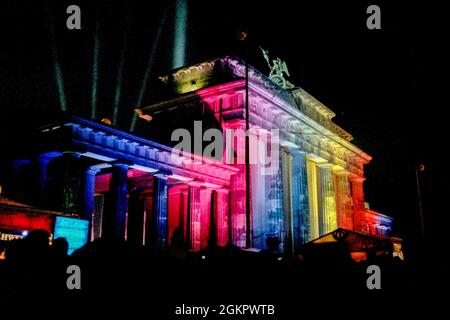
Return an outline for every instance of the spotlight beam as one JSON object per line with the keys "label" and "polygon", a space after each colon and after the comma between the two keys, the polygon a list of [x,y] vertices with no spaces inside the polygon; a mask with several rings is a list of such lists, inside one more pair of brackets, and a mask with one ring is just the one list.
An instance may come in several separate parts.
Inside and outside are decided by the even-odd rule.
{"label": "spotlight beam", "polygon": [[175,30],[173,46],[172,67],[174,69],[181,67],[185,65],[186,41],[187,19],[187,5],[186,0],[176,0],[175,7],[175,25],[174,32]]}
{"label": "spotlight beam", "polygon": [[[168,8],[166,8],[160,21],[158,29],[153,42],[151,48],[146,68],[137,101],[136,106],[141,106],[144,95],[146,91],[147,85],[148,80],[153,66],[156,53],[160,40],[163,29],[166,21]],[[130,127],[130,131],[133,132],[138,118],[138,114],[134,111]]]}
{"label": "spotlight beam", "polygon": [[128,39],[129,29],[130,19],[129,21],[130,13],[130,7],[128,7],[128,13],[125,18],[124,23],[125,25],[123,33],[123,41],[120,55],[120,59],[118,71],[117,76],[117,81],[114,100],[112,120],[112,123],[115,127],[117,124],[117,120],[120,101],[123,76],[124,63],[126,50],[128,46]]}
{"label": "spotlight beam", "polygon": [[53,16],[50,8],[48,3],[46,3],[46,11],[49,18],[49,35],[50,37],[52,54],[54,66],[55,78],[58,92],[60,108],[64,113],[67,109],[66,99],[64,87],[64,82],[62,70],[60,65],[59,60],[58,52],[55,39],[55,28]]}
{"label": "spotlight beam", "polygon": [[94,42],[93,62],[92,71],[92,80],[91,103],[91,119],[95,119],[96,117],[97,103],[97,96],[98,74],[98,70],[99,48],[99,27],[98,14],[97,16],[97,20],[95,29]]}

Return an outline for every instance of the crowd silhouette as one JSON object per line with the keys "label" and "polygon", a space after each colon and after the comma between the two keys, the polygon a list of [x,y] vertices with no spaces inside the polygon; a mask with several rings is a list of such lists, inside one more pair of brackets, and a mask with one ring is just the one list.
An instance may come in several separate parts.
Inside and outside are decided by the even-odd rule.
{"label": "crowd silhouette", "polygon": [[[136,308],[148,308],[169,316],[174,305],[184,303],[253,303],[257,304],[266,303],[278,304],[283,312],[295,312],[296,301],[302,301],[302,308],[312,307],[309,302],[324,301],[328,304],[343,301],[353,307],[362,306],[363,302],[383,297],[383,303],[389,303],[390,299],[411,290],[408,265],[398,259],[388,255],[379,255],[368,250],[367,261],[355,262],[344,244],[338,243],[323,250],[306,250],[293,257],[286,257],[279,253],[280,240],[268,238],[268,249],[260,252],[246,251],[232,245],[222,247],[210,246],[199,252],[191,252],[184,249],[177,234],[173,235],[170,249],[161,251],[150,248],[133,246],[124,241],[110,241],[103,239],[95,239],[68,256],[68,244],[64,237],[50,241],[50,234],[42,230],[34,230],[22,239],[1,243],[0,249],[4,259],[0,261],[0,289],[1,303],[5,305],[49,305],[67,308],[78,306],[85,308],[110,308],[114,306],[132,306]],[[382,271],[382,289],[377,292],[367,289],[367,265],[377,264]],[[69,290],[66,285],[68,265],[79,265],[81,272],[81,290]],[[320,312],[332,311],[327,309]]]}

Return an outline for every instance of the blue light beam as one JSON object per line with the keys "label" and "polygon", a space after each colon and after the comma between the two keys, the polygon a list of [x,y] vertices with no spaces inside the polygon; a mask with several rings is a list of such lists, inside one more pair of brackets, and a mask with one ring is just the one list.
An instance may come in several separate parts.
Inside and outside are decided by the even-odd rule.
{"label": "blue light beam", "polygon": [[[167,7],[162,17],[154,40],[152,44],[146,68],[138,97],[136,106],[140,109],[142,102],[147,87],[147,83],[154,63],[157,49],[158,48],[162,32],[163,31],[167,16]],[[136,122],[139,116],[135,111],[134,113],[131,122],[130,128],[130,132],[133,132],[135,128]]]}
{"label": "blue light beam", "polygon": [[186,0],[176,0],[175,9],[175,29],[173,46],[172,67],[174,69],[185,66],[186,62],[185,60],[186,48],[186,41],[187,19],[188,9]]}
{"label": "blue light beam", "polygon": [[129,11],[124,21],[125,25],[123,35],[123,41],[120,55],[120,59],[118,71],[117,76],[117,81],[114,100],[112,120],[112,124],[115,126],[117,125],[117,121],[120,101],[123,77],[123,73],[125,56],[126,50],[128,46],[128,42],[129,24],[130,23],[129,18],[130,13]]}
{"label": "blue light beam", "polygon": [[66,99],[64,87],[64,82],[62,70],[60,65],[59,60],[58,52],[55,39],[55,31],[54,20],[50,9],[47,3],[46,9],[49,19],[49,33],[50,37],[52,54],[54,66],[55,78],[58,92],[60,108],[64,113],[67,109]]}
{"label": "blue light beam", "polygon": [[97,96],[98,74],[98,70],[99,48],[99,34],[98,36],[99,26],[98,18],[97,16],[96,28],[95,26],[94,45],[93,59],[92,74],[92,81],[91,104],[91,119],[95,119],[96,117],[97,101]]}

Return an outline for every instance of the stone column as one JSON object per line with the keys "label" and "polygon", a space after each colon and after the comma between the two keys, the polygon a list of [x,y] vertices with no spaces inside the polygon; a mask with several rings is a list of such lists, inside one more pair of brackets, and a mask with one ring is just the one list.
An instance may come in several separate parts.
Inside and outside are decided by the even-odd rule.
{"label": "stone column", "polygon": [[348,177],[350,173],[342,169],[334,171],[335,177],[335,191],[336,199],[337,219],[338,227],[344,228],[349,230],[353,230],[353,211],[351,205],[352,200],[351,197],[351,192]]}
{"label": "stone column", "polygon": [[185,225],[187,210],[187,187],[184,182],[175,182],[169,184],[168,203],[170,204],[168,214],[168,235],[169,245],[171,249],[178,250],[183,249],[185,244],[186,224]]}
{"label": "stone column", "polygon": [[[283,189],[284,203],[283,201],[284,214],[283,218],[284,224],[284,251],[288,256],[293,257],[294,255],[294,238],[293,234],[294,224],[293,212],[297,206],[298,201],[296,192],[293,191],[293,179],[292,156],[288,152],[288,148],[282,148],[281,150],[283,185]],[[294,206],[294,201],[296,203]]]}
{"label": "stone column", "polygon": [[211,193],[210,205],[209,220],[209,231],[208,246],[213,246],[211,247],[217,246],[218,239],[217,234],[217,209],[216,211],[217,203],[217,194],[216,190],[212,190]]}
{"label": "stone column", "polygon": [[270,163],[266,163],[265,158],[270,151],[270,144],[268,144],[269,139],[267,139],[268,134],[262,128],[252,128],[250,136],[250,166],[252,209],[251,229],[252,233],[252,247],[260,249],[266,249],[266,235],[268,228],[267,200],[266,189],[266,180],[270,173],[266,169]]}
{"label": "stone column", "polygon": [[89,221],[91,225],[93,216],[94,208],[95,179],[96,175],[100,170],[99,168],[95,167],[88,167],[84,172],[82,191],[82,218],[83,218]]}
{"label": "stone column", "polygon": [[365,179],[364,177],[360,177],[355,175],[351,175],[350,177],[352,193],[353,205],[353,211],[354,217],[353,226],[354,230],[359,231],[363,231],[362,224],[361,226],[362,221],[361,220],[363,216],[364,210],[364,198],[363,183]]}
{"label": "stone column", "polygon": [[112,177],[110,183],[110,191],[109,208],[108,212],[105,212],[103,222],[104,223],[103,234],[107,238],[118,240],[125,240],[125,229],[127,209],[127,195],[128,191],[127,180],[127,174],[129,166],[127,164],[119,163],[114,163],[112,169]]}
{"label": "stone column", "polygon": [[297,148],[291,148],[290,151],[292,158],[292,195],[293,199],[292,203],[293,217],[293,226],[294,246],[298,250],[301,245],[311,240],[310,235],[309,205],[306,160],[306,153]]}
{"label": "stone column", "polygon": [[233,244],[240,247],[245,247],[246,243],[246,191],[245,174],[241,174],[243,172],[245,173],[245,166],[240,166],[240,172],[237,174],[232,176],[231,181],[232,186],[231,190],[231,194],[232,228],[232,236]]}
{"label": "stone column", "polygon": [[334,184],[332,172],[332,164],[328,163],[319,164],[320,177],[319,190],[320,188],[319,215],[319,231],[321,235],[328,233],[336,229],[337,227],[336,203],[335,199]]}
{"label": "stone column", "polygon": [[212,213],[211,208],[211,204],[213,189],[203,186],[200,192],[200,205],[201,209],[200,218],[200,249],[203,249],[207,247],[210,239],[211,213]]}
{"label": "stone column", "polygon": [[265,181],[266,185],[265,190],[267,190],[266,194],[267,208],[267,227],[265,235],[265,240],[272,238],[277,238],[280,242],[279,250],[284,251],[285,236],[284,213],[284,206],[283,179],[281,153],[280,154],[279,165],[273,174],[266,176]]}
{"label": "stone column", "polygon": [[319,177],[317,164],[311,157],[307,157],[306,165],[307,169],[308,190],[309,210],[309,222],[310,227],[309,230],[310,240],[316,239],[320,236],[319,227],[319,204],[320,200],[319,193]]}
{"label": "stone column", "polygon": [[221,246],[225,246],[228,242],[229,226],[229,188],[221,188],[216,190],[216,196],[215,194],[216,202],[216,217],[215,221],[217,238],[217,245]]}
{"label": "stone column", "polygon": [[200,230],[201,207],[200,198],[200,192],[201,184],[196,182],[192,182],[188,184],[188,205],[186,227],[186,245],[187,249],[196,250],[194,251],[200,250],[201,239]]}
{"label": "stone column", "polygon": [[[47,156],[39,158],[39,183],[41,191],[44,195],[45,199],[42,200],[41,204],[49,209],[82,216],[83,211],[82,202],[83,166],[80,160],[81,155],[76,152],[65,152],[63,154],[57,152],[58,156],[52,158],[51,165],[51,172],[48,172],[48,166],[50,163]],[[51,197],[48,196],[51,190]]]}
{"label": "stone column", "polygon": [[[241,247],[245,247],[247,243],[253,240],[248,238],[251,235],[247,233],[247,200],[246,196],[247,192],[246,187],[245,143],[245,122],[241,119],[236,119],[224,122],[225,129],[233,131],[233,138],[226,142],[226,159],[231,160],[236,154],[236,162],[233,162],[235,167],[239,169],[239,173],[232,176],[231,181],[231,191],[230,189],[231,205],[232,219],[231,223],[232,227],[232,240],[234,245]],[[233,145],[230,147],[231,140]]]}
{"label": "stone column", "polygon": [[61,170],[63,185],[62,204],[62,208],[63,212],[67,213],[78,214],[82,214],[83,206],[80,200],[82,193],[83,173],[84,175],[83,168],[84,164],[82,164],[81,157],[80,153],[74,152],[65,152],[61,160],[62,170]]}
{"label": "stone column", "polygon": [[153,220],[152,222],[153,226],[151,234],[151,240],[152,246],[156,248],[161,249],[167,248],[168,238],[168,194],[167,175],[158,174],[153,176],[153,188],[154,192],[153,203]]}

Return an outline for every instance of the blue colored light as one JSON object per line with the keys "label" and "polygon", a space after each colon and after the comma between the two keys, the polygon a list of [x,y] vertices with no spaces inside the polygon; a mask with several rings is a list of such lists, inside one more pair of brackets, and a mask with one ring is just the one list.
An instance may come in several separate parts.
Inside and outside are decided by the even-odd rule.
{"label": "blue colored light", "polygon": [[99,28],[99,23],[97,22],[95,30],[94,47],[93,57],[92,74],[92,82],[91,103],[91,118],[94,119],[96,118],[97,100],[97,91],[98,75],[98,71],[99,49],[99,34],[98,36]]}
{"label": "blue colored light", "polygon": [[61,217],[56,217],[54,232],[54,239],[61,238],[65,238],[69,245],[68,253],[69,255],[79,248],[86,244],[88,240],[89,221],[80,219],[65,217]]}
{"label": "blue colored light", "polygon": [[172,68],[175,69],[181,67],[185,65],[186,41],[187,19],[187,5],[186,0],[176,0],[175,17],[175,31],[173,47],[173,53]]}
{"label": "blue colored light", "polygon": [[125,25],[123,33],[123,41],[120,56],[119,66],[117,76],[117,80],[114,100],[112,120],[112,124],[115,126],[117,125],[119,108],[121,96],[121,92],[123,77],[123,73],[125,61],[125,56],[128,45],[128,40],[129,18],[128,14],[125,19]]}
{"label": "blue colored light", "polygon": [[[160,39],[163,31],[168,12],[167,7],[163,14],[156,34],[152,45],[148,59],[147,64],[141,86],[137,100],[136,107],[141,107],[146,90],[148,81],[156,55],[157,50],[159,46]],[[131,122],[130,127],[130,131],[133,132],[135,128],[136,122],[138,118],[138,114],[134,113]]]}

